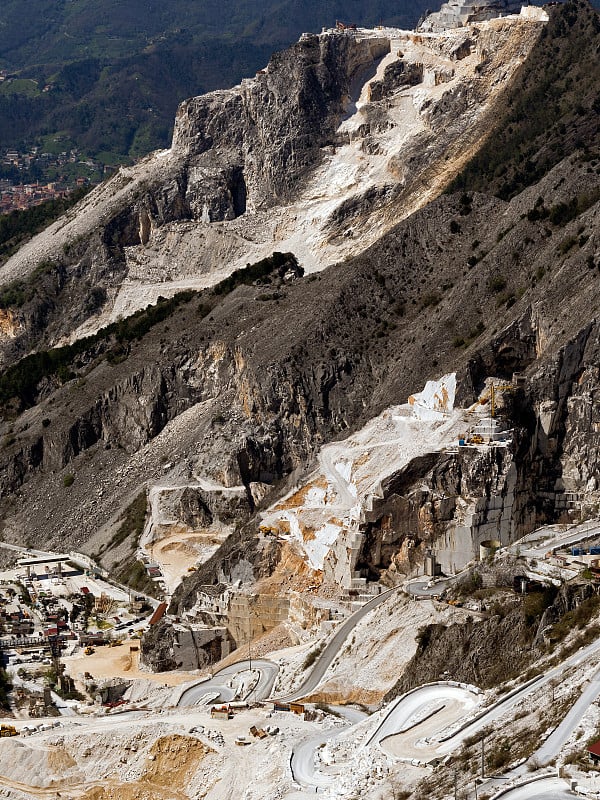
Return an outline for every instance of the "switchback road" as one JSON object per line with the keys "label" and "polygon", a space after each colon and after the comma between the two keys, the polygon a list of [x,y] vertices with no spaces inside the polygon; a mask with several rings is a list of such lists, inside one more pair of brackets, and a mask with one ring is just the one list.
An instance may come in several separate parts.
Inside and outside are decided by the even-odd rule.
{"label": "switchback road", "polygon": [[233,679],[238,673],[249,672],[251,666],[253,672],[259,672],[258,681],[249,693],[250,698],[257,701],[266,699],[270,694],[279,669],[278,665],[263,659],[253,659],[251,663],[247,661],[238,662],[221,670],[209,680],[195,683],[184,690],[177,705],[182,706],[192,706],[202,702],[206,694],[211,696],[210,702],[228,702],[234,700],[235,692],[231,684]]}
{"label": "switchback road", "polygon": [[386,600],[397,589],[393,588],[374,597],[349,617],[339,626],[318,658],[311,673],[297,689],[287,695],[280,698],[283,702],[290,702],[301,698],[313,692],[322,680],[327,670],[340,650],[346,639],[352,630],[367,614]]}

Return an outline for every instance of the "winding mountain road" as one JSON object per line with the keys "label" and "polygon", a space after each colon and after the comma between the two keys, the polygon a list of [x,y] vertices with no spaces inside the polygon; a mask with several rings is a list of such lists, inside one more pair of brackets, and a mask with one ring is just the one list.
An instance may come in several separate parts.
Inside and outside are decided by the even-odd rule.
{"label": "winding mountain road", "polygon": [[[507,713],[528,696],[562,674],[568,667],[580,665],[600,650],[600,639],[578,651],[561,664],[510,692],[496,703],[469,721],[464,719],[465,715],[450,708],[449,700],[457,700],[466,687],[453,687],[448,682],[420,687],[406,694],[392,705],[367,742],[366,747],[385,744],[385,750],[396,757],[426,761],[442,757],[456,749],[467,737],[471,737],[491,724],[495,724]],[[305,740],[295,747],[290,762],[294,779],[301,787],[314,789],[331,783],[331,776],[320,773],[315,763],[315,753],[322,744],[341,733],[334,730]],[[600,673],[599,669],[563,721],[536,754],[538,758],[549,760],[555,756],[578,724],[589,706],[600,694]],[[524,800],[528,798],[554,798],[553,794],[530,794],[538,791],[538,783],[514,789],[517,794],[506,794],[507,800]],[[557,798],[572,797],[572,794],[559,794],[569,787],[562,781],[557,784]],[[454,720],[449,720],[446,714],[437,715],[445,705],[454,715]],[[409,740],[403,733],[415,728],[415,742]],[[425,727],[427,721],[434,723],[432,732],[430,723]],[[515,770],[515,776],[525,770]]]}
{"label": "winding mountain road", "polygon": [[246,661],[238,662],[219,671],[208,681],[197,682],[185,689],[182,693],[177,704],[179,706],[187,707],[208,702],[229,702],[235,699],[236,692],[232,685],[233,678],[239,673],[250,671],[259,673],[258,681],[247,694],[254,700],[263,700],[269,697],[279,669],[278,664],[262,659],[253,659],[252,662]]}
{"label": "winding mountain road", "polygon": [[575,795],[570,791],[566,781],[559,778],[548,778],[530,783],[511,789],[507,789],[499,794],[494,795],[494,800],[532,800],[571,800]]}
{"label": "winding mountain road", "polygon": [[546,764],[556,757],[575,729],[581,722],[590,705],[600,696],[600,669],[595,674],[590,682],[583,690],[580,696],[561,722],[536,753],[537,758],[541,764]]}
{"label": "winding mountain road", "polygon": [[[476,707],[481,700],[473,690],[447,683],[439,683],[421,687],[405,695],[393,704],[384,718],[369,740],[367,746],[373,744],[381,744],[386,740],[417,727],[421,729],[424,723],[430,718],[434,720],[438,731],[452,722],[462,718]],[[418,737],[422,738],[423,734],[419,732]]]}
{"label": "winding mountain road", "polygon": [[386,600],[397,588],[393,588],[376,596],[366,603],[343,622],[337,629],[318,658],[311,672],[301,685],[292,692],[279,698],[282,702],[291,702],[307,695],[314,691],[321,682],[327,670],[340,650],[346,639],[352,630],[367,614]]}
{"label": "winding mountain road", "polygon": [[560,530],[555,526],[550,526],[539,528],[506,548],[511,552],[517,552],[530,558],[541,558],[549,551],[558,548],[562,549],[600,535],[600,520],[589,520],[575,526],[571,526],[566,530]]}
{"label": "winding mountain road", "polygon": [[[377,745],[397,758],[416,759],[426,762],[441,757],[457,748],[464,740],[499,720],[528,696],[562,674],[567,668],[580,665],[600,650],[600,641],[595,641],[537,678],[514,689],[492,706],[468,721],[465,717],[477,704],[474,689],[445,683],[419,687],[392,704],[364,747]],[[278,699],[284,702],[290,702],[306,696],[316,689],[353,628],[372,610],[384,602],[395,589],[391,589],[375,597],[344,621],[332,636],[307,677],[297,689]],[[324,744],[342,733],[338,727],[308,737],[294,747],[290,762],[293,778],[300,787],[314,791],[330,786],[336,780],[334,771],[321,772],[316,763],[316,754]],[[564,719],[535,755],[544,763],[555,757],[579,723],[590,705],[600,696],[600,669],[594,676]],[[236,692],[231,683],[234,676],[251,668],[249,661],[242,661],[220,671],[210,680],[194,684],[183,691],[179,701],[179,706],[190,706],[205,702],[225,702],[233,700]],[[565,781],[551,777],[505,790],[499,796],[508,800],[562,800],[573,795]],[[278,671],[278,665],[258,658],[252,662],[253,669],[259,672],[258,682],[249,694],[259,701],[270,696]],[[524,772],[522,768],[511,774],[516,777]]]}
{"label": "winding mountain road", "polygon": [[[438,731],[457,721],[473,710],[479,701],[474,691],[445,682],[420,687],[407,693],[391,705],[363,747],[378,745],[391,755],[409,760],[433,756],[436,743],[419,751],[414,745],[424,734],[422,727],[428,720],[434,721],[434,729]],[[347,732],[350,728],[338,729],[334,728],[307,738],[294,747],[290,763],[292,775],[296,783],[302,787],[314,790],[331,785],[335,780],[335,774],[322,773],[316,766],[316,754],[327,741]],[[400,735],[411,738],[409,753],[400,755],[395,752],[394,741]]]}

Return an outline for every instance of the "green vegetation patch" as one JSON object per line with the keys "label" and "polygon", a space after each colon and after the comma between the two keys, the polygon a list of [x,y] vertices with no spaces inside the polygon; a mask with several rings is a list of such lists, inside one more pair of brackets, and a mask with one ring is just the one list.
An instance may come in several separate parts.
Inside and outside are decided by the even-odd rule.
{"label": "green vegetation patch", "polygon": [[128,506],[123,515],[118,529],[106,546],[106,551],[116,547],[126,540],[128,537],[133,536],[132,548],[135,548],[144,528],[147,508],[146,490],[138,494],[131,504]]}
{"label": "green vegetation patch", "polygon": [[441,302],[442,298],[441,294],[437,291],[429,291],[422,295],[420,302],[420,309],[423,310],[430,307],[435,307]]}
{"label": "green vegetation patch", "polygon": [[301,668],[303,670],[307,669],[313,665],[323,650],[326,644],[322,643],[314,649],[309,652],[305,658]]}
{"label": "green vegetation patch", "polygon": [[257,282],[262,282],[275,271],[284,268],[288,265],[291,267],[299,268],[298,262],[292,253],[286,253],[274,252],[272,256],[263,259],[253,264],[249,264],[244,268],[236,270],[228,277],[216,285],[213,290],[216,295],[221,295],[231,293],[237,286],[244,285],[251,285]]}
{"label": "green vegetation patch", "polygon": [[485,325],[482,320],[479,320],[475,326],[471,328],[466,336],[458,336],[454,338],[453,344],[454,348],[467,347],[483,333],[485,329]]}
{"label": "green vegetation patch", "polygon": [[534,207],[526,214],[529,221],[547,220],[556,226],[562,227],[579,216],[595,204],[600,198],[600,186],[590,191],[580,193],[567,202],[562,202],[548,208],[544,204],[543,198],[538,198]]}
{"label": "green vegetation patch", "polygon": [[139,561],[133,558],[127,558],[116,574],[117,580],[123,584],[128,586],[135,591],[141,592],[151,596],[156,597],[161,594],[156,582],[152,580],[148,574],[145,566]]}
{"label": "green vegetation patch", "polygon": [[593,616],[597,614],[600,609],[600,596],[594,594],[589,598],[585,600],[574,609],[566,613],[552,628],[550,632],[550,639],[553,641],[561,641],[575,628],[582,630],[586,628]]}
{"label": "green vegetation patch", "polygon": [[42,261],[25,280],[16,280],[11,282],[0,288],[0,308],[19,308],[29,301],[35,296],[40,280],[43,276],[56,271],[60,266],[51,261]]}
{"label": "green vegetation patch", "polygon": [[146,491],[142,490],[127,507],[118,521],[118,527],[109,542],[105,544],[95,556],[96,559],[100,559],[102,555],[124,543],[129,539],[129,553],[120,560],[115,576],[117,580],[135,590],[151,595],[156,596],[158,592],[156,584],[147,573],[145,565],[138,561],[135,555],[145,525],[147,510],[147,498]]}
{"label": "green vegetation patch", "polygon": [[502,291],[506,288],[507,284],[507,279],[502,275],[496,274],[491,276],[488,282],[488,287],[490,291],[494,293],[498,293]]}
{"label": "green vegetation patch", "polygon": [[190,290],[178,294],[168,300],[160,297],[157,304],[140,311],[128,318],[112,324],[102,329],[96,335],[79,339],[71,345],[31,354],[10,367],[0,376],[0,405],[5,405],[14,399],[18,400],[21,406],[27,407],[35,403],[37,386],[43,378],[56,376],[63,382],[75,376],[70,369],[76,357],[106,342],[116,342],[116,349],[106,351],[107,359],[118,354],[124,343],[141,338],[155,325],[168,317],[183,303],[188,302],[196,294]]}
{"label": "green vegetation patch", "polygon": [[37,82],[33,79],[23,78],[17,78],[6,81],[0,85],[0,93],[7,95],[19,95],[27,97],[37,97],[41,93]]}

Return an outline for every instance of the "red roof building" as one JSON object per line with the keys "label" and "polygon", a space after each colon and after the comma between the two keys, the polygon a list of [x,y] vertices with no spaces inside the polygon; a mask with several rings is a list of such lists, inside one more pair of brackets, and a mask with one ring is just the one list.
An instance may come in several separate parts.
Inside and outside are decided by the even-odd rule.
{"label": "red roof building", "polygon": [[587,749],[589,756],[591,762],[596,765],[600,762],[600,741],[598,741],[588,747]]}

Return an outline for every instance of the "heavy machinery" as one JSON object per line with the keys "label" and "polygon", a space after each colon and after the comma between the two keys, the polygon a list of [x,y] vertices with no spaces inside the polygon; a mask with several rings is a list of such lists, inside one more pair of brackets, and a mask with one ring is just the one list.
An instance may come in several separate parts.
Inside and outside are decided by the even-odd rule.
{"label": "heavy machinery", "polygon": [[86,655],[90,655],[94,654],[95,650],[93,647],[89,646],[87,646],[84,651],[85,656]]}
{"label": "heavy machinery", "polygon": [[357,25],[353,23],[351,24],[347,24],[339,20],[336,20],[336,30],[344,32],[345,31],[357,31]]}
{"label": "heavy machinery", "polygon": [[500,384],[501,383],[495,384],[492,382],[489,387],[488,391],[481,398],[480,402],[486,402],[489,397],[490,404],[490,414],[491,418],[495,418],[497,401],[498,395],[506,391],[513,392],[519,387],[515,385],[506,383]]}
{"label": "heavy machinery", "polygon": [[17,736],[18,732],[14,726],[2,724],[0,727],[0,737],[8,737]]}

